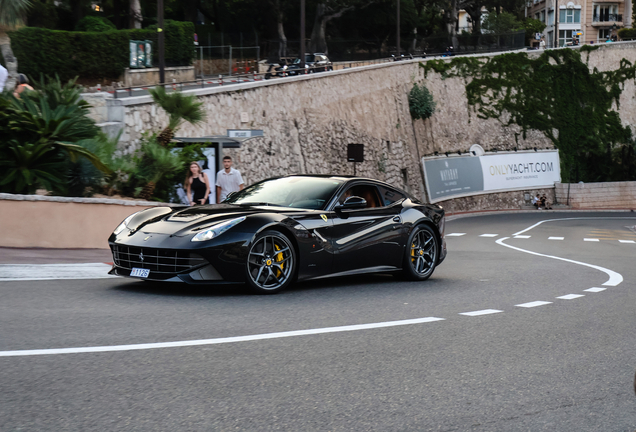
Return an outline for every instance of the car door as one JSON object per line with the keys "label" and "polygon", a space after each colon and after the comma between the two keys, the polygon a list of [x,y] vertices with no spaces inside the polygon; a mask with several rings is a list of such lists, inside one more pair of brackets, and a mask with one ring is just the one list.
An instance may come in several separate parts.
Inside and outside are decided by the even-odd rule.
{"label": "car door", "polygon": [[334,261],[333,265],[334,273],[352,272],[358,270],[382,267],[400,267],[403,255],[403,241],[401,241],[401,207],[399,203],[387,206],[381,198],[378,187],[372,183],[359,182],[353,185],[343,192],[342,196],[360,196],[367,201],[367,207],[362,209],[334,211],[333,227],[330,232],[334,250]]}
{"label": "car door", "polygon": [[334,258],[333,242],[331,238],[331,233],[333,228],[334,212],[315,210],[317,211],[309,211],[300,215],[294,215],[293,219],[299,224],[292,228],[296,229],[296,237],[298,241],[300,254],[298,274],[299,279],[307,279],[327,275],[333,273],[333,264]]}

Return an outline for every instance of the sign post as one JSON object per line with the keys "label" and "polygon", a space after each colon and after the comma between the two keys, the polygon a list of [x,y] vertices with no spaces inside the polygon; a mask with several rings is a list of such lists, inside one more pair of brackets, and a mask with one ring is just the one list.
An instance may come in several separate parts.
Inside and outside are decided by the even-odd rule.
{"label": "sign post", "polygon": [[356,176],[356,162],[363,162],[364,144],[348,144],[347,154],[347,158],[348,162],[354,162],[354,176]]}

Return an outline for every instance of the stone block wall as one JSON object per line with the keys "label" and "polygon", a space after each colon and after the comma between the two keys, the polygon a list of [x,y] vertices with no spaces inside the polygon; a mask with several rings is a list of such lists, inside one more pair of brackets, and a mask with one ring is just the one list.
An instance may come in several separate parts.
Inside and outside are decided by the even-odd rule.
{"label": "stone block wall", "polygon": [[557,183],[555,189],[558,202],[564,204],[568,202],[568,192],[569,194],[569,205],[574,209],[636,209],[636,182],[607,182],[605,183],[576,183],[572,184],[562,183]]}
{"label": "stone block wall", "polygon": [[[524,140],[517,126],[505,127],[496,119],[479,119],[467,104],[464,80],[459,78],[443,79],[435,73],[424,76],[420,58],[316,74],[187,91],[197,95],[204,105],[208,118],[198,126],[184,124],[177,132],[177,136],[190,137],[217,135],[225,135],[227,129],[262,129],[265,136],[247,141],[240,149],[227,150],[248,184],[276,175],[303,173],[353,174],[354,166],[346,161],[347,143],[365,143],[364,162],[356,166],[357,174],[387,181],[425,200],[420,159],[436,152],[466,152],[472,144],[479,144],[487,151],[497,149],[501,151],[517,148],[552,148],[552,143],[539,132],[530,131]],[[131,152],[136,148],[143,133],[149,131],[159,132],[168,122],[167,115],[147,96],[107,101],[109,122],[120,122],[124,130],[121,145],[123,152]],[[623,58],[636,63],[636,42],[608,44],[589,54],[589,65],[600,70],[616,69]],[[427,86],[437,103],[436,111],[430,119],[413,121],[409,113],[408,94],[414,83]],[[494,203],[501,208],[519,208],[517,192],[457,200],[459,207],[490,208]],[[621,97],[620,115],[624,124],[636,124],[636,89],[633,82],[627,82]]]}

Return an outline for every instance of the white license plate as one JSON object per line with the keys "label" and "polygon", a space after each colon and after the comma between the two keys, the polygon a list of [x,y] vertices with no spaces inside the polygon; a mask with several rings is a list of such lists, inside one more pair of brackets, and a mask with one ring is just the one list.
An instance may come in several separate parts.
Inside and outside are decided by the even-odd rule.
{"label": "white license plate", "polygon": [[150,270],[148,269],[137,268],[133,268],[130,274],[131,277],[134,277],[147,278],[149,275]]}

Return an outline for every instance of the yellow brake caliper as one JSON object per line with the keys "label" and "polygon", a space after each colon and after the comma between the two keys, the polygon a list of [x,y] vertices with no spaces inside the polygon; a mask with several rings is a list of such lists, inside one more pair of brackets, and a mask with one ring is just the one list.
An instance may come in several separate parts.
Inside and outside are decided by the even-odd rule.
{"label": "yellow brake caliper", "polygon": [[[274,256],[277,263],[283,261],[283,256],[282,252],[280,252]],[[281,270],[277,268],[276,271],[276,277],[278,277],[282,274]],[[281,249],[280,248],[278,245],[274,245],[274,246],[277,251]],[[285,263],[281,263],[280,266],[281,269],[284,268]]]}
{"label": "yellow brake caliper", "polygon": [[415,244],[412,244],[411,247],[411,256],[412,262],[415,262],[416,259],[415,254],[415,246],[416,248]]}

